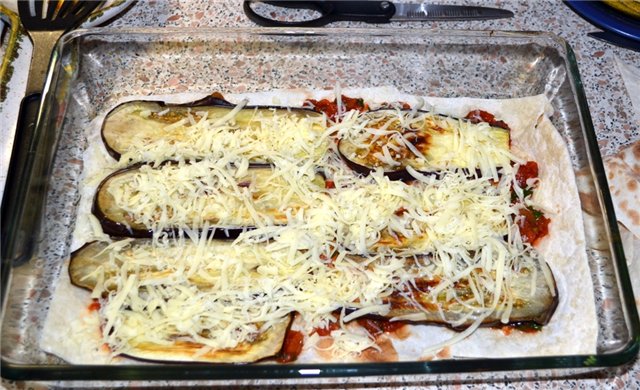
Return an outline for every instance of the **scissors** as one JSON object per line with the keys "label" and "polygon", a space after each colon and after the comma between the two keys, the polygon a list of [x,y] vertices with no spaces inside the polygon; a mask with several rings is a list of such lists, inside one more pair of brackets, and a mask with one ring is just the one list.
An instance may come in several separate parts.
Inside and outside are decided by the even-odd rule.
{"label": "scissors", "polygon": [[[271,27],[320,27],[336,21],[360,21],[368,23],[386,23],[398,21],[442,21],[465,20],[481,20],[513,17],[512,11],[495,8],[473,6],[451,5],[440,5],[424,3],[401,3],[395,4],[389,1],[273,1],[245,0],[243,4],[244,11],[248,18],[260,26]],[[281,21],[270,17],[268,13],[257,13],[253,6],[261,3],[282,8],[314,11],[319,17],[295,21]]]}

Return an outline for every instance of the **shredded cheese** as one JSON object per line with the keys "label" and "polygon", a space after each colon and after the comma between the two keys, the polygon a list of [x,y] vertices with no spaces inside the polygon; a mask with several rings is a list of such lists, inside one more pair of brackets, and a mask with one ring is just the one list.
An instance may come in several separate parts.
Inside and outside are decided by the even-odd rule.
{"label": "shredded cheese", "polygon": [[[214,349],[232,348],[256,338],[290,313],[297,312],[306,335],[332,321],[339,311],[341,328],[333,332],[332,353],[355,354],[375,346],[373,336],[348,329],[347,323],[367,314],[387,315],[392,308],[391,297],[399,292],[416,310],[395,319],[423,319],[419,311],[427,311],[424,298],[437,307],[436,314],[453,326],[469,322],[473,324],[451,342],[468,336],[492,313],[501,310],[501,320],[507,323],[516,297],[523,298],[522,291],[512,291],[510,281],[520,272],[535,272],[540,261],[532,249],[524,245],[512,218],[516,211],[510,200],[515,173],[510,152],[493,147],[488,125],[467,130],[468,123],[413,111],[407,116],[398,110],[399,120],[406,126],[431,121],[452,129],[438,163],[433,163],[387,121],[383,126],[370,126],[371,117],[354,111],[343,112],[340,122],[320,132],[316,121],[277,114],[266,116],[258,110],[250,122],[260,124],[251,133],[233,126],[240,108],[217,120],[197,112],[164,128],[168,131],[181,130],[177,143],[133,141],[133,149],[122,156],[123,161],[181,155],[180,163],[145,167],[115,183],[109,191],[120,208],[134,220],[159,231],[168,227],[181,227],[183,234],[173,240],[160,235],[145,244],[128,241],[109,247],[111,255],[93,295],[103,296],[101,312],[105,320],[103,338],[117,355],[143,342],[170,344],[177,336]],[[348,139],[361,146],[380,136],[396,140],[375,156],[389,165],[399,164],[393,154],[405,146],[423,165],[406,167],[415,182],[390,181],[380,168],[364,178],[351,171],[339,158],[333,137]],[[255,226],[232,242],[215,241],[197,231],[213,225]],[[445,165],[457,158],[462,166],[479,167],[484,176],[476,179],[457,169],[436,177],[419,172],[428,164]],[[409,292],[419,279],[440,281],[419,299]],[[251,170],[248,163],[256,156],[272,163],[270,169]],[[335,188],[319,185],[316,170],[319,166]],[[187,163],[183,160],[201,154],[203,150],[216,152],[197,162]],[[533,297],[537,287],[533,281],[525,290]],[[550,285],[553,279],[543,266],[546,279]]]}
{"label": "shredded cheese", "polygon": [[427,171],[436,171],[449,169],[462,168],[474,171],[478,169],[483,176],[497,178],[497,169],[510,164],[513,159],[509,149],[509,131],[492,127],[486,123],[474,124],[466,120],[456,119],[414,109],[408,111],[397,108],[365,112],[355,112],[348,116],[344,116],[343,123],[335,127],[344,143],[348,144],[342,151],[347,153],[347,158],[356,162],[363,161],[365,166],[369,166],[391,168],[408,165],[418,170]]}
{"label": "shredded cheese", "polygon": [[142,161],[189,160],[207,157],[219,157],[223,155],[232,160],[248,159],[254,162],[269,162],[276,158],[286,158],[291,160],[306,159],[319,159],[326,153],[328,146],[327,139],[324,135],[327,125],[325,116],[310,112],[263,108],[247,108],[244,101],[230,109],[217,107],[195,112],[183,107],[165,108],[152,102],[140,103],[136,107],[124,106],[111,113],[107,119],[107,126],[103,131],[109,138],[109,143],[121,152],[120,162],[123,166]]}

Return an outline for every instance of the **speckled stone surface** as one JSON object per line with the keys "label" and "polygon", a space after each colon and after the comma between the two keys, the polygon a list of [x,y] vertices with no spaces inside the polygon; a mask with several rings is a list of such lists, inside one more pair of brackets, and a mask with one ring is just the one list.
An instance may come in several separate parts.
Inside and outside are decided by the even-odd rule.
{"label": "speckled stone surface", "polygon": [[[598,30],[572,12],[565,4],[555,1],[458,1],[457,3],[497,6],[514,11],[515,17],[511,19],[477,22],[423,23],[419,22],[374,26],[378,28],[421,28],[548,31],[554,33],[567,40],[575,52],[602,155],[612,155],[622,147],[640,139],[640,112],[635,112],[616,63],[616,57],[624,63],[640,67],[640,53],[624,50],[587,37],[586,33]],[[630,365],[601,371],[593,374],[550,381],[537,379],[534,373],[511,373],[497,376],[504,381],[492,383],[481,383],[463,374],[447,378],[440,384],[432,378],[421,376],[396,376],[353,378],[334,378],[323,381],[281,380],[206,382],[129,382],[107,383],[75,382],[64,383],[28,382],[1,382],[6,388],[86,387],[120,387],[124,386],[145,387],[165,385],[180,386],[184,385],[221,386],[232,388],[252,388],[258,384],[271,388],[331,389],[336,388],[387,388],[391,389],[422,388],[429,386],[463,389],[487,388],[498,389],[581,389],[595,388],[612,389],[640,388],[640,361]],[[255,27],[242,13],[240,0],[212,1],[162,1],[141,1],[120,19],[111,24],[112,27],[142,26],[157,27]],[[373,27],[363,23],[340,22],[327,27]]]}

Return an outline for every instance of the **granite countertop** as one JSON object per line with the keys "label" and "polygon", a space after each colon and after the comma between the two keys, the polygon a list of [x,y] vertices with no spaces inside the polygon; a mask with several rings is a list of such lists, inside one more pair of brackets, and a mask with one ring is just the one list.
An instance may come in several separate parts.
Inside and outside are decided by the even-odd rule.
{"label": "granite countertop", "polygon": [[[588,37],[586,33],[598,30],[578,16],[563,2],[546,0],[528,1],[505,0],[469,1],[439,2],[496,6],[514,11],[515,18],[489,21],[465,22],[428,22],[396,23],[374,26],[378,28],[426,28],[537,31],[551,32],[567,40],[575,52],[602,156],[613,155],[622,148],[640,139],[640,106],[635,111],[621,75],[622,64],[640,67],[640,53],[622,49]],[[159,0],[138,2],[124,15],[112,23],[110,27],[142,26],[157,27],[256,27],[244,16],[240,0],[221,0],[213,2],[201,0]],[[453,388],[502,388],[523,389],[546,388],[606,388],[611,389],[640,387],[640,361],[626,366],[606,370],[580,377],[569,377],[552,381],[538,381],[530,375],[518,380],[484,384],[466,380],[464,375],[459,376],[460,383],[453,383]],[[337,387],[360,388],[400,388],[423,387],[434,382],[425,382],[425,376],[387,376],[343,379],[330,379],[321,385],[300,381],[280,381],[276,380],[224,382],[217,383],[226,387],[239,386],[251,386],[259,383],[275,388],[299,385],[303,388],[332,388]],[[37,388],[48,386],[45,382],[35,383],[2,381],[4,386],[15,388]],[[363,23],[338,22],[326,27],[373,27]],[[147,386],[153,384],[144,382],[121,383],[130,386]],[[87,386],[89,383],[69,383],[64,386]]]}

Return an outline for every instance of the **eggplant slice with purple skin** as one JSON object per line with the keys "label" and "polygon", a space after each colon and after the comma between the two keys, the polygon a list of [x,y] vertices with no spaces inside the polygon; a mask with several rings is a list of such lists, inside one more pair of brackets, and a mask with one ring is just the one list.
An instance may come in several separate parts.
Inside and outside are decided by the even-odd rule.
{"label": "eggplant slice with purple skin", "polygon": [[511,164],[510,141],[510,133],[508,129],[492,126],[485,122],[475,123],[466,119],[459,119],[423,111],[381,109],[358,114],[356,121],[356,133],[348,133],[339,140],[338,149],[340,156],[351,169],[360,174],[367,175],[380,168],[390,180],[414,180],[413,176],[407,171],[407,166],[423,174],[440,174],[445,171],[460,169],[471,175],[497,177],[497,168]]}
{"label": "eggplant slice with purple skin", "polygon": [[[405,263],[406,274],[415,276],[402,284],[395,285],[395,291],[381,300],[391,307],[386,315],[369,315],[370,318],[399,318],[410,323],[442,325],[460,331],[471,325],[477,319],[476,315],[467,316],[471,310],[460,302],[463,301],[472,306],[490,307],[493,296],[478,284],[478,280],[488,277],[474,271],[471,275],[458,280],[452,287],[455,297],[449,296],[446,291],[438,292],[435,302],[431,292],[445,282],[437,276],[424,277],[416,267],[417,263],[428,263],[428,255],[422,255],[420,259],[408,257]],[[548,265],[542,261],[535,261],[512,272],[502,291],[500,302],[505,303],[505,290],[509,290],[512,301],[511,309],[504,303],[482,321],[483,326],[517,325],[526,324],[537,326],[547,325],[558,304],[558,292],[554,277]],[[93,290],[99,281],[103,283],[102,289],[109,291],[117,288],[112,278],[120,274],[119,268],[110,266],[110,257],[109,244],[102,242],[91,242],[72,254],[68,272],[72,283],[78,287]],[[166,277],[169,271],[156,269],[151,265],[142,270],[137,270],[139,277],[148,280],[160,280]],[[188,280],[199,288],[211,288],[211,281],[194,273]],[[150,239],[140,239],[127,243],[129,249],[133,248],[131,252],[123,251],[118,253],[135,253],[135,247],[149,245]],[[470,287],[472,278],[476,290],[481,289],[484,293],[484,301],[481,305]],[[357,263],[366,262],[369,269],[377,265],[360,256],[350,256],[351,261]],[[214,245],[230,245],[227,240],[212,241]],[[101,266],[102,273],[95,272]],[[346,308],[348,312],[354,308]],[[131,254],[131,258],[138,256]]]}
{"label": "eggplant slice with purple skin", "polygon": [[[263,324],[257,323],[258,331],[251,340],[242,341],[234,347],[219,349],[212,348],[203,343],[180,334],[177,330],[175,335],[168,338],[171,342],[159,343],[144,339],[140,340],[133,338],[128,341],[128,347],[124,355],[137,359],[166,362],[171,361],[219,363],[250,363],[274,356],[281,350],[288,329],[294,317],[290,314],[275,322],[269,327],[263,330],[259,328]],[[116,292],[117,285],[112,279],[121,274],[116,267],[109,267],[111,253],[108,243],[95,241],[86,245],[72,253],[69,268],[69,274],[72,284],[78,287],[92,291],[98,286],[107,291]],[[152,266],[138,271],[137,278],[144,281],[160,281],[172,272],[168,270],[160,270]],[[211,287],[211,283],[200,275],[195,274],[188,280],[203,291]],[[150,240],[142,239],[130,244],[129,250],[140,245],[148,245]],[[203,338],[215,337],[206,331],[199,336]],[[228,241],[217,241],[218,245],[228,245]],[[102,281],[106,281],[105,285],[99,286]],[[122,308],[119,310],[130,310],[130,308]],[[124,254],[130,253],[125,250]]]}
{"label": "eggplant slice with purple skin", "polygon": [[[513,273],[508,285],[513,301],[513,307],[506,313],[507,309],[505,305],[500,306],[482,321],[482,326],[489,326],[530,324],[540,326],[546,325],[551,318],[558,304],[558,294],[557,287],[547,263],[537,263],[535,271],[528,269]],[[461,318],[470,311],[455,299],[469,300],[474,294],[466,277],[453,284],[456,297],[446,301],[442,294],[437,297],[440,308],[433,303],[430,297],[430,291],[438,287],[442,282],[438,279],[417,279],[408,287],[391,295],[383,301],[391,305],[391,309],[385,317],[389,318],[406,316],[413,322],[422,322],[426,323],[444,325],[456,330],[463,330],[469,326],[475,321],[476,317],[472,316],[461,322]],[[484,307],[491,307],[490,295],[485,295]],[[551,288],[545,276],[545,273],[553,279]],[[535,289],[532,295],[532,283],[531,278],[535,275]],[[507,323],[503,322],[503,317],[507,318]]]}
{"label": "eggplant slice with purple skin", "polygon": [[[445,281],[437,275],[426,277],[415,267],[417,263],[426,264],[430,262],[430,255],[422,255],[406,259],[405,266],[406,274],[415,276],[402,284],[395,286],[394,292],[382,299],[383,303],[390,305],[390,311],[384,315],[369,315],[373,318],[399,319],[411,323],[418,323],[445,326],[457,331],[461,331],[472,325],[481,313],[491,306],[493,293],[479,284],[479,280],[489,280],[493,277],[474,270],[468,275],[457,280],[447,289],[440,290],[435,300],[431,293],[442,285]],[[501,304],[482,321],[481,326],[486,327],[508,325],[530,325],[534,328],[546,325],[550,320],[558,305],[558,289],[552,272],[547,263],[537,258],[525,266],[521,265],[518,271],[513,271],[502,291],[500,298]],[[505,289],[509,290],[512,301],[512,307],[506,305]],[[367,262],[366,258],[351,255],[350,259],[355,262]],[[474,290],[480,291],[483,302],[479,302]],[[472,316],[470,307],[477,307]],[[375,263],[370,263],[366,267],[375,267]],[[347,311],[354,310],[347,307]]]}
{"label": "eggplant slice with purple skin", "polygon": [[[263,150],[297,158],[317,157],[325,153],[329,144],[320,140],[327,127],[326,120],[322,114],[309,109],[272,106],[237,106],[215,96],[210,96],[194,102],[182,104],[170,104],[159,101],[132,101],[121,104],[108,113],[102,124],[101,136],[108,153],[118,161],[124,153],[136,161],[160,161],[180,158],[197,159],[210,155],[214,149],[221,147],[236,148],[244,146],[243,142],[259,143],[258,151]],[[303,141],[294,143],[280,142],[285,136],[281,130],[286,127],[294,129],[295,137]],[[246,152],[252,163],[261,163],[270,162],[268,156],[257,155],[250,150]],[[225,145],[224,142],[231,142],[221,133],[233,133],[241,144]]]}
{"label": "eggplant slice with purple skin", "polygon": [[[112,173],[98,186],[91,212],[97,217],[105,234],[118,237],[148,238],[153,236],[154,232],[165,232],[174,236],[182,230],[207,228],[215,238],[236,238],[241,232],[263,225],[283,225],[287,223],[287,213],[295,214],[299,209],[308,207],[308,203],[296,193],[290,194],[291,186],[269,166],[261,165],[251,166],[237,178],[221,169],[213,169],[204,162],[189,164],[166,163],[156,167],[145,164],[138,164]],[[325,178],[318,172],[314,177],[302,178],[298,185],[303,185],[311,193],[325,188]]]}

